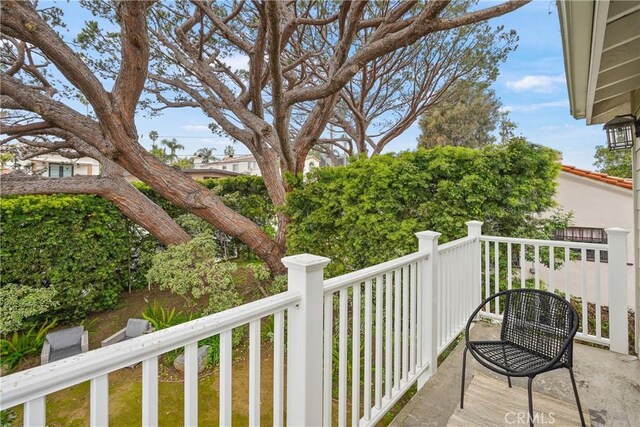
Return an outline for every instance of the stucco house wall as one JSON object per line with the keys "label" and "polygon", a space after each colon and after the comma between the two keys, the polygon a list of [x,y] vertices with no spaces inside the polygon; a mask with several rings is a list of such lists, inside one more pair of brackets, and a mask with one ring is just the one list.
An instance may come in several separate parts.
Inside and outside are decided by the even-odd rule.
{"label": "stucco house wall", "polygon": [[100,163],[92,158],[84,157],[77,159],[71,159],[55,154],[50,154],[48,155],[38,156],[31,159],[32,169],[35,172],[44,170],[44,175],[45,177],[49,176],[49,165],[54,164],[73,165],[73,175],[96,176],[100,174]]}
{"label": "stucco house wall", "polygon": [[[559,174],[556,199],[562,210],[573,213],[572,227],[604,228],[617,227],[627,229],[630,233],[627,239],[627,295],[629,307],[633,307],[635,302],[635,277],[636,265],[634,249],[634,240],[633,190],[616,185],[568,172],[564,170]],[[586,261],[586,268],[588,286],[587,291],[589,301],[595,301],[598,288],[600,292],[599,297],[603,304],[608,304],[608,263],[600,262],[600,287],[597,286],[597,263],[593,261]],[[556,289],[565,290],[565,267],[569,272],[569,281],[566,285],[568,290],[577,293],[581,285],[582,271],[582,262],[574,261],[567,266],[563,266],[561,270],[553,272]],[[540,270],[542,281],[550,283],[551,270],[542,266]]]}

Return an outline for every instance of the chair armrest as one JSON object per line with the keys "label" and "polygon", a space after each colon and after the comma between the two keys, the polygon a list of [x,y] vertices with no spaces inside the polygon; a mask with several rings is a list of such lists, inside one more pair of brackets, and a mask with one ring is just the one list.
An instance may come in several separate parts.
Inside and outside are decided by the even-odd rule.
{"label": "chair armrest", "polygon": [[82,335],[81,342],[81,349],[82,353],[88,352],[89,348],[89,340],[88,336],[89,332],[85,330]]}
{"label": "chair armrest", "polygon": [[478,314],[488,303],[494,299],[498,298],[508,293],[510,291],[501,291],[483,300],[482,302],[474,311],[470,316],[465,329],[465,342],[469,342],[469,338],[471,325],[473,321]]}
{"label": "chair armrest", "polygon": [[125,335],[126,328],[122,329],[111,336],[101,341],[101,347],[103,347],[114,344],[124,339]]}
{"label": "chair armrest", "polygon": [[50,344],[45,339],[41,353],[41,365],[47,364],[49,362],[50,350]]}

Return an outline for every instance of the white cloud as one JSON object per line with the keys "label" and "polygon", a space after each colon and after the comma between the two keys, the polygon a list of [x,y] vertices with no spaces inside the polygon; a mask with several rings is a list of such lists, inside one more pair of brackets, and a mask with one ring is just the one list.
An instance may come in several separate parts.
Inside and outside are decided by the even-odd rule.
{"label": "white cloud", "polygon": [[528,75],[518,80],[509,81],[505,84],[508,88],[516,92],[530,91],[540,93],[550,93],[562,87],[565,82],[565,77],[561,75],[554,76],[544,75]]}
{"label": "white cloud", "polygon": [[190,132],[197,132],[210,131],[208,125],[196,124],[189,124],[182,126],[182,128]]}
{"label": "white cloud", "polygon": [[243,54],[234,54],[221,60],[222,62],[231,68],[234,72],[240,70],[249,70],[249,57]]}
{"label": "white cloud", "polygon": [[518,105],[513,106],[507,105],[502,107],[501,111],[505,112],[524,111],[534,111],[539,110],[545,108],[568,107],[569,105],[568,100],[562,100],[560,101],[556,101]]}

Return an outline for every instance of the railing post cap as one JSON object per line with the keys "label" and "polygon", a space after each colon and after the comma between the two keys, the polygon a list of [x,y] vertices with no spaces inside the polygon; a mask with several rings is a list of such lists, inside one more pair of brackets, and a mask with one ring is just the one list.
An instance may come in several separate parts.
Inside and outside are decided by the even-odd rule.
{"label": "railing post cap", "polygon": [[308,272],[318,270],[324,268],[332,260],[329,258],[305,253],[286,257],[283,257],[281,261],[288,269]]}
{"label": "railing post cap", "polygon": [[629,231],[625,229],[617,227],[614,227],[610,228],[606,228],[605,231],[608,235],[618,235],[625,236],[629,234]]}
{"label": "railing post cap", "polygon": [[438,232],[432,231],[421,231],[423,232],[419,232],[415,233],[415,234],[418,239],[433,240],[437,239],[438,238],[443,234]]}
{"label": "railing post cap", "polygon": [[482,221],[475,220],[471,220],[464,223],[469,227],[470,226],[480,227],[484,224],[483,223]]}

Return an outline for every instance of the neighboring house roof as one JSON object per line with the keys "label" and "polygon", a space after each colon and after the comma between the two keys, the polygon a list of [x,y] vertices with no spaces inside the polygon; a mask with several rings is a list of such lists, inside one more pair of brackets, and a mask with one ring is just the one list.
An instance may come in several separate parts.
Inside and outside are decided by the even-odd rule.
{"label": "neighboring house roof", "polygon": [[241,156],[236,156],[227,158],[220,160],[216,160],[212,162],[204,164],[202,165],[209,165],[225,163],[237,163],[244,162],[255,161],[255,159],[253,155],[239,155]]}
{"label": "neighboring house roof", "polygon": [[191,169],[184,169],[181,171],[188,175],[199,174],[208,174],[206,173],[213,174],[221,175],[236,176],[242,176],[247,174],[240,173],[226,170],[210,168],[193,168]]}
{"label": "neighboring house roof", "polygon": [[562,171],[570,173],[579,176],[591,179],[605,183],[632,190],[633,187],[631,179],[620,178],[597,172],[582,169],[574,167],[575,166],[562,165]]}

